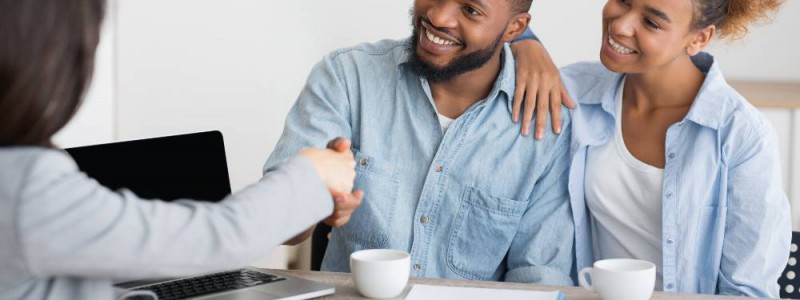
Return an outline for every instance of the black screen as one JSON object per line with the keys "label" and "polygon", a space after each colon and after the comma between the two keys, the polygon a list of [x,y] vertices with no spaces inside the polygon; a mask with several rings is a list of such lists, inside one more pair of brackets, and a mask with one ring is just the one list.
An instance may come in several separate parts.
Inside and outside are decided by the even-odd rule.
{"label": "black screen", "polygon": [[80,169],[103,185],[114,190],[125,188],[132,191],[141,198],[166,200],[189,199],[204,201],[218,201],[230,194],[230,183],[222,135],[219,131],[205,132],[98,145],[65,149],[76,161]]}

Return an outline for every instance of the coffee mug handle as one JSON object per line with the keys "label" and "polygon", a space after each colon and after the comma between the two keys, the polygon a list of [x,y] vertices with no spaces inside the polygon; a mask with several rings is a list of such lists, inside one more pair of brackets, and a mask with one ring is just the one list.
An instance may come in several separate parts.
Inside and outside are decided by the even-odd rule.
{"label": "coffee mug handle", "polygon": [[586,279],[586,277],[587,273],[591,278],[593,269],[592,267],[586,267],[579,272],[579,274],[578,278],[580,286],[590,291],[594,292],[594,290],[593,285],[589,283]]}

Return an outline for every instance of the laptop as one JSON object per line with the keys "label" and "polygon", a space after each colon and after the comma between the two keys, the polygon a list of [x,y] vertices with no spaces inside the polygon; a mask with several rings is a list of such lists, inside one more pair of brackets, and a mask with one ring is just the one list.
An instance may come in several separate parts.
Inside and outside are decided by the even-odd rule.
{"label": "laptop", "polygon": [[[127,188],[142,198],[169,201],[179,199],[194,199],[199,201],[218,202],[231,193],[230,183],[222,134],[218,131],[203,132],[65,149],[76,162],[80,169],[103,185],[111,189]],[[151,299],[154,294],[160,299],[241,299],[307,299],[335,293],[334,286],[293,277],[272,275],[256,268],[243,268],[181,278],[155,279],[115,283],[115,289],[119,292],[149,296],[140,299]]]}

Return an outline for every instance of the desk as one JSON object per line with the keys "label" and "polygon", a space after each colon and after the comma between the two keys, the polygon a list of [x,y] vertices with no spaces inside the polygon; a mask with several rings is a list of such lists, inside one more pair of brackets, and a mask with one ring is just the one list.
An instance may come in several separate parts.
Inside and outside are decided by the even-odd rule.
{"label": "desk", "polygon": [[[494,282],[450,280],[442,279],[416,278],[411,278],[407,287],[401,296],[395,299],[403,299],[409,291],[411,286],[415,283],[433,285],[513,289],[546,291],[559,290],[564,292],[567,300],[600,300],[598,295],[585,290],[579,287],[560,287],[526,284]],[[265,270],[272,274],[297,277],[329,284],[336,286],[336,294],[331,296],[320,298],[318,299],[365,299],[360,296],[354,286],[354,284],[349,273],[314,272],[310,271],[280,270]],[[735,299],[753,299],[750,298],[676,294],[656,292],[651,299],[654,300],[712,300]]]}

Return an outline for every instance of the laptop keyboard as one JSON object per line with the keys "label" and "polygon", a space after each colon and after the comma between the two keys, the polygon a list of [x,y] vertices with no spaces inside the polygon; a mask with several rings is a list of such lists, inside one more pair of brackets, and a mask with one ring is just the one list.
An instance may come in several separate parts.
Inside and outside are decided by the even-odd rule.
{"label": "laptop keyboard", "polygon": [[207,295],[251,287],[279,281],[286,280],[286,278],[245,269],[227,272],[217,273],[156,284],[132,289],[133,290],[149,290],[157,294],[160,300],[182,299]]}

